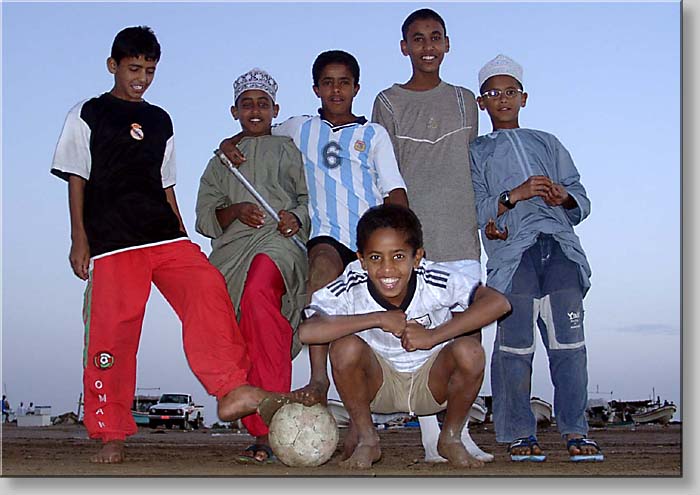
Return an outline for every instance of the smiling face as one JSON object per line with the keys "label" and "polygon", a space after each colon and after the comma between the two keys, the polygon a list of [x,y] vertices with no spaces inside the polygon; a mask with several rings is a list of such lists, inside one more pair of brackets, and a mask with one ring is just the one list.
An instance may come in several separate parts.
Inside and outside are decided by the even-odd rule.
{"label": "smiling face", "polygon": [[437,20],[430,18],[418,19],[409,25],[405,39],[401,41],[401,50],[403,55],[410,58],[414,73],[434,74],[439,72],[439,68],[444,58],[444,56],[449,50],[449,38],[445,35],[445,31],[441,24]]}
{"label": "smiling face", "polygon": [[271,131],[272,120],[278,115],[279,110],[279,106],[273,102],[270,96],[266,93],[260,90],[247,90],[240,95],[235,105],[231,107],[231,112],[235,120],[239,120],[245,135],[252,137],[265,135],[269,135]]}
{"label": "smiling face", "polygon": [[384,227],[376,230],[370,235],[365,244],[363,253],[357,253],[362,265],[367,272],[369,278],[382,296],[393,305],[400,306],[407,293],[407,288],[414,268],[417,268],[425,251],[421,248],[415,250],[407,241],[407,235],[403,232],[392,228]]}
{"label": "smiling face", "polygon": [[114,86],[110,92],[114,96],[123,100],[139,102],[143,100],[143,96],[146,91],[154,79],[157,64],[157,60],[147,60],[142,56],[136,57],[124,57],[118,62],[113,58],[108,58],[107,65],[109,72],[113,74],[115,81]]}
{"label": "smiling face", "polygon": [[332,63],[325,66],[319,75],[318,84],[313,86],[314,93],[320,98],[324,116],[325,119],[336,125],[341,125],[355,119],[352,113],[352,103],[359,90],[360,86],[355,81],[352,73],[346,65],[338,63]]}
{"label": "smiling face", "polygon": [[[482,95],[491,90],[500,90],[500,96],[496,97],[478,96],[477,101],[480,109],[488,112],[494,130],[501,129],[514,129],[519,127],[518,117],[520,109],[526,106],[527,97],[527,93],[516,91],[522,88],[516,79],[507,75],[495,75],[486,80],[482,88]],[[509,99],[506,93],[511,93],[516,90],[515,95]]]}

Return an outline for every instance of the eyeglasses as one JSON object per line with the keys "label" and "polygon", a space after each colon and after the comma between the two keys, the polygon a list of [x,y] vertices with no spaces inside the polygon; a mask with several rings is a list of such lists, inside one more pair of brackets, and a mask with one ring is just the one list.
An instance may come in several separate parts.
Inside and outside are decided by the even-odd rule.
{"label": "eyeglasses", "polygon": [[496,89],[492,89],[485,92],[480,96],[492,99],[500,98],[503,93],[507,97],[505,98],[512,99],[517,95],[523,93],[523,89],[513,88],[508,88],[504,90]]}

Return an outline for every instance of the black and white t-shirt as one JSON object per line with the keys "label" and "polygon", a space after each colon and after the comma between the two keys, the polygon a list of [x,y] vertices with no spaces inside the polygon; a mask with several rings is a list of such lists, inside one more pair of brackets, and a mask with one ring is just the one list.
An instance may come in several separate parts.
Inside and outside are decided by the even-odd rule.
{"label": "black and white t-shirt", "polygon": [[138,247],[172,241],[187,236],[180,229],[177,217],[167,201],[164,189],[175,185],[175,159],[172,121],[163,109],[143,101],[137,102],[126,101],[106,93],[75,105],[69,112],[55,151],[51,172],[66,181],[72,174],[86,179],[84,210],[84,221],[92,258],[103,255]]}
{"label": "black and white t-shirt", "polygon": [[[307,318],[317,313],[328,315],[356,315],[386,310],[399,309],[404,311],[408,320],[414,320],[428,329],[432,329],[444,323],[452,318],[452,312],[462,312],[469,306],[474,292],[481,282],[478,278],[471,278],[444,265],[426,260],[422,260],[418,268],[414,269],[406,297],[400,307],[395,307],[384,299],[369,279],[358,260],[350,263],[338,279],[313,294],[311,302],[305,311]],[[390,333],[378,328],[357,331],[356,335],[361,338],[377,353],[390,363],[398,372],[415,372],[433,353],[438,352],[447,342],[438,345],[428,350],[405,351],[401,345],[401,340]]]}

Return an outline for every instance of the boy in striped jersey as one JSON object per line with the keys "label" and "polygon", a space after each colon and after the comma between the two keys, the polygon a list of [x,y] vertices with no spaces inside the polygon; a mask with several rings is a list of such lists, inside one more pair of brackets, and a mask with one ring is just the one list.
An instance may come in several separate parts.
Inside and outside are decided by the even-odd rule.
{"label": "boy in striped jersey", "polygon": [[350,264],[339,278],[314,294],[299,332],[302,342],[310,344],[330,343],[330,357],[334,381],[351,419],[351,428],[345,442],[342,466],[351,469],[367,469],[382,456],[378,436],[372,422],[371,413],[408,412],[419,415],[432,415],[446,408],[446,416],[437,446],[438,453],[454,466],[470,468],[483,466],[483,462],[470,455],[462,443],[461,435],[469,411],[483,381],[485,357],[479,341],[467,335],[505,315],[511,309],[507,299],[498,292],[482,285],[477,277],[470,277],[447,266],[425,260],[421,224],[412,210],[396,205],[382,205],[368,209],[357,225],[358,260]]}
{"label": "boy in striped jersey", "polygon": [[[321,101],[321,108],[318,116],[298,116],[272,127],[272,135],[290,136],[302,153],[309,192],[309,210],[311,221],[311,235],[308,244],[309,276],[307,293],[310,295],[336,278],[355,257],[356,244],[355,229],[360,216],[369,208],[384,203],[408,205],[405,185],[398,168],[389,136],[383,127],[353,114],[352,103],[359,90],[360,67],[355,57],[345,51],[334,50],[321,53],[312,66],[313,90]],[[298,393],[305,399],[326,401],[329,384],[326,368],[328,345],[314,345],[309,348],[311,363],[311,381]],[[242,136],[239,134],[222,142],[220,147],[236,165],[246,160],[236,145]]]}

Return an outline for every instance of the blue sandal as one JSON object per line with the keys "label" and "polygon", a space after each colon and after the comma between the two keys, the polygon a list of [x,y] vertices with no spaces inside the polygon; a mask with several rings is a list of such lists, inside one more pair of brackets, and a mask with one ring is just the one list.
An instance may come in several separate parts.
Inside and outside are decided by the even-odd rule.
{"label": "blue sandal", "polygon": [[[604,456],[596,441],[583,437],[581,438],[576,438],[568,440],[566,445],[570,455],[571,462],[604,461]],[[596,453],[592,454],[582,454],[572,455],[571,450],[572,446],[580,450],[583,447],[593,447],[596,449]]]}
{"label": "blue sandal", "polygon": [[[542,454],[532,454],[532,450],[535,446],[542,451],[535,436],[531,435],[532,436],[519,438],[513,441],[508,448],[508,452],[510,455],[511,461],[520,462],[524,461],[535,462],[542,462],[546,460],[546,455]],[[512,454],[512,449],[526,447],[530,449],[531,454]]]}

